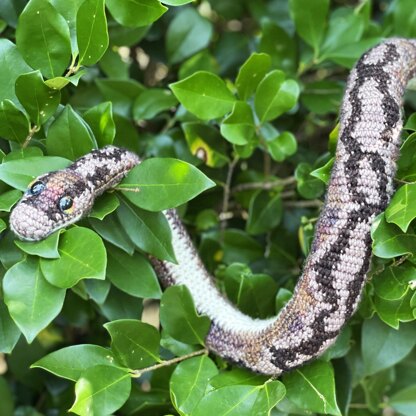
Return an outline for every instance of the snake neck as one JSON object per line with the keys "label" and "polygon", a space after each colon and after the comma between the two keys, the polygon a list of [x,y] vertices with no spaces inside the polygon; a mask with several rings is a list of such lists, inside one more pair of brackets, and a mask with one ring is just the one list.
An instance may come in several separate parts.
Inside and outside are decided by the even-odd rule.
{"label": "snake neck", "polygon": [[117,185],[127,174],[131,169],[140,163],[140,160],[136,154],[125,149],[109,145],[101,149],[94,150],[90,153],[80,158],[69,167],[67,169],[75,173],[83,179],[88,187],[93,191],[95,198]]}

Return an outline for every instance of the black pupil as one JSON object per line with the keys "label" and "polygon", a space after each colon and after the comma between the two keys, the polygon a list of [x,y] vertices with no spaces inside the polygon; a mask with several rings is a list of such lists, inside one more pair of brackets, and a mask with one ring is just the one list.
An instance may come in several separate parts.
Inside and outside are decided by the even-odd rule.
{"label": "black pupil", "polygon": [[73,202],[72,198],[68,197],[62,197],[59,201],[59,207],[61,211],[65,211],[70,209],[72,207],[73,203]]}
{"label": "black pupil", "polygon": [[33,184],[30,189],[30,193],[33,195],[38,195],[44,190],[45,186],[43,183],[38,181]]}

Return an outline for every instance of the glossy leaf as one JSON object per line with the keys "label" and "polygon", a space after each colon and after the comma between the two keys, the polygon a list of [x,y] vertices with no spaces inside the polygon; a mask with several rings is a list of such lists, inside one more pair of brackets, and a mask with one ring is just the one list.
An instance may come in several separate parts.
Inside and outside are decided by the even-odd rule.
{"label": "glossy leaf", "polygon": [[27,137],[29,132],[30,126],[29,121],[24,113],[20,111],[12,101],[5,99],[0,104],[0,135],[5,138],[9,140],[14,141],[18,143],[23,143]]}
{"label": "glossy leaf", "polygon": [[41,259],[41,265],[42,271],[46,279],[52,284],[61,288],[70,288],[83,279],[95,279],[104,280],[107,260],[105,248],[101,239],[96,233],[89,229],[81,227],[75,227],[66,231],[61,236],[58,249],[60,258],[56,259]]}
{"label": "glossy leaf", "polygon": [[285,386],[279,381],[270,381],[260,386],[238,385],[234,385],[227,386],[211,391],[200,401],[193,414],[196,416],[206,416],[214,414],[224,416],[241,416],[264,415],[269,414],[271,410],[278,402],[282,400],[285,394]]}
{"label": "glossy leaf", "polygon": [[41,175],[50,171],[62,169],[68,166],[71,162],[66,159],[58,157],[43,157],[35,156],[22,159],[17,159],[4,162],[0,165],[0,180],[22,191],[26,190],[29,183],[33,181],[36,177]]}
{"label": "glossy leaf", "polygon": [[90,109],[83,115],[83,119],[87,122],[91,129],[98,145],[98,147],[103,147],[107,145],[112,144],[115,136],[116,131],[112,113],[112,105],[111,101],[109,102],[105,102],[94,107]]}
{"label": "glossy leaf", "polygon": [[197,406],[200,401],[203,397],[208,386],[210,378],[218,374],[218,370],[213,361],[206,356],[192,358],[182,362],[175,369],[170,380],[170,392],[173,404],[180,414],[191,414]]}
{"label": "glossy leaf", "polygon": [[165,217],[162,213],[154,213],[134,207],[127,203],[122,203],[117,211],[118,218],[126,234],[136,247],[145,251],[161,259],[172,261],[176,261],[171,242],[171,234],[169,225]]}
{"label": "glossy leaf", "polygon": [[57,108],[60,102],[60,92],[49,87],[44,82],[41,74],[39,71],[35,71],[19,76],[16,81],[16,94],[19,100],[29,115],[32,122],[37,126],[39,126],[48,120],[53,114]]}
{"label": "glossy leaf", "polygon": [[160,338],[158,330],[150,325],[137,320],[126,320],[119,320],[107,323],[104,326],[111,336],[111,349],[118,361],[124,366],[133,370],[147,367],[155,363],[160,361],[159,354],[159,346]]}
{"label": "glossy leaf", "polygon": [[41,368],[48,371],[53,374],[76,382],[81,376],[83,372],[92,367],[101,365],[112,366],[116,364],[112,353],[109,349],[94,345],[84,344],[67,347],[57,350],[47,355],[34,363],[32,367],[37,368]]}
{"label": "glossy leaf", "polygon": [[132,256],[114,247],[108,247],[107,251],[108,257],[107,276],[116,287],[125,292],[133,296],[144,298],[153,298],[158,299],[161,295],[161,290],[155,272],[147,259],[143,255],[136,253]]}
{"label": "glossy leaf", "polygon": [[287,391],[286,398],[301,409],[307,409],[313,412],[335,415],[336,416],[342,416],[336,401],[335,388],[334,372],[331,364],[322,361],[318,361],[287,374],[282,379]]}
{"label": "glossy leaf", "polygon": [[44,0],[31,0],[26,7],[20,16],[16,34],[16,40],[17,46],[27,63],[34,69],[39,69],[47,78],[51,78],[62,75],[70,63],[71,51],[71,45],[69,28],[67,22],[49,2]]}
{"label": "glossy leaf", "polygon": [[83,119],[74,111],[70,105],[67,105],[56,120],[50,126],[46,140],[46,147],[49,155],[61,156],[71,160],[74,160],[84,155],[92,150],[95,146],[94,140],[89,131]]}
{"label": "glossy leaf", "polygon": [[169,85],[178,100],[187,110],[204,120],[214,119],[222,116],[233,109],[235,98],[226,85],[223,80],[216,75],[205,71],[199,71],[189,77]]}
{"label": "glossy leaf", "polygon": [[77,13],[76,22],[77,41],[79,52],[79,63],[85,65],[90,65],[95,63],[102,57],[106,50],[109,42],[106,15],[105,16],[104,0],[87,0],[82,3]]}
{"label": "glossy leaf", "polygon": [[60,233],[57,232],[43,240],[38,242],[29,242],[16,240],[15,243],[21,250],[28,254],[51,259],[55,259],[60,257],[58,250],[58,246]]}
{"label": "glossy leaf", "polygon": [[[124,195],[133,203],[139,207],[151,211],[161,211],[169,208],[173,208],[183,204],[205,190],[215,186],[215,183],[192,165],[176,159],[164,158],[153,158],[144,161],[130,171],[127,177],[117,187],[122,190],[125,189]],[[128,191],[133,189],[138,191]]]}
{"label": "glossy leaf", "polygon": [[253,53],[240,68],[236,80],[236,85],[239,95],[242,100],[247,100],[254,92],[270,68],[271,64],[271,59],[269,55],[264,53]]}
{"label": "glossy leaf", "polygon": [[263,80],[259,84],[256,90],[255,101],[255,110],[261,122],[269,121],[290,110],[296,104],[299,94],[299,87],[295,80],[285,80],[285,74],[281,71],[275,70],[267,74]]}
{"label": "glossy leaf", "polygon": [[129,373],[122,369],[114,367],[98,365],[90,368],[85,371],[78,380],[75,386],[75,392],[76,396],[74,404],[69,411],[79,415],[94,414],[104,415],[111,414],[118,409],[125,403],[129,396],[131,388],[131,382]]}
{"label": "glossy leaf", "polygon": [[416,209],[413,203],[416,199],[416,184],[405,184],[395,193],[386,211],[385,216],[387,222],[396,224],[400,227],[403,232],[406,232],[409,226],[412,221],[416,216]]}
{"label": "glossy leaf", "polygon": [[271,140],[266,140],[266,146],[268,151],[272,157],[275,161],[280,162],[284,161],[287,157],[291,156],[296,153],[297,148],[297,144],[296,139],[292,133],[286,131]]}
{"label": "glossy leaf", "polygon": [[136,27],[147,26],[155,21],[167,11],[166,7],[160,4],[159,0],[106,0],[106,4],[110,12],[116,21],[124,26],[131,27]]}
{"label": "glossy leaf", "polygon": [[159,89],[154,89],[144,90],[137,98],[134,103],[133,108],[133,116],[135,120],[146,120],[151,119],[161,112],[169,109],[176,106],[177,102],[176,98],[172,94],[169,90]]}
{"label": "glossy leaf", "polygon": [[11,353],[16,344],[20,338],[21,332],[11,317],[5,303],[0,301],[0,353]]}
{"label": "glossy leaf", "polygon": [[6,212],[10,212],[12,208],[22,196],[21,192],[17,190],[10,190],[0,195],[0,211]]}
{"label": "glossy leaf", "polygon": [[416,340],[414,336],[414,332],[416,327],[415,323],[401,324],[400,332],[384,324],[378,318],[374,318],[364,322],[362,329],[362,349],[365,372],[367,374],[373,374],[391,366],[399,361],[411,351],[416,344]]}
{"label": "glossy leaf", "polygon": [[302,38],[303,40],[314,48],[316,56],[318,53],[319,49],[326,26],[326,19],[329,8],[329,0],[290,0],[289,5],[291,14],[295,24],[297,32]]}
{"label": "glossy leaf", "polygon": [[6,304],[13,319],[26,338],[28,342],[33,341],[37,334],[51,322],[61,310],[65,296],[65,290],[53,286],[47,281],[43,275],[38,261],[29,257],[10,268],[6,273],[3,282],[4,299]]}
{"label": "glossy leaf", "polygon": [[208,317],[198,315],[195,309],[192,298],[188,290],[185,286],[172,286],[165,291],[162,296],[160,308],[160,320],[163,327],[172,337],[180,341],[190,344],[200,344],[204,345],[204,339],[208,332],[210,325],[210,321]]}
{"label": "glossy leaf", "polygon": [[230,142],[239,145],[247,144],[253,136],[255,132],[255,128],[253,114],[251,108],[247,103],[240,101],[236,101],[231,114],[224,119],[221,125],[221,135]]}
{"label": "glossy leaf", "polygon": [[190,56],[207,46],[209,43],[213,32],[211,23],[200,15],[194,8],[187,8],[182,10],[181,10],[171,22],[166,33],[166,49],[169,59],[172,64],[177,63]]}

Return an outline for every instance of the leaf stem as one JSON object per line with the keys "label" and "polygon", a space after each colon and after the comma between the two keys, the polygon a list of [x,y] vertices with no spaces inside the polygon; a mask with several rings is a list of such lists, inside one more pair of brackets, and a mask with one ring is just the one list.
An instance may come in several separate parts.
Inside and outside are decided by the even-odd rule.
{"label": "leaf stem", "polygon": [[32,139],[34,134],[40,130],[40,127],[36,125],[34,125],[30,128],[29,133],[24,142],[22,145],[22,147],[23,149],[27,147]]}
{"label": "leaf stem", "polygon": [[[235,168],[239,160],[239,159],[238,155],[230,162],[228,170],[226,181],[224,185],[223,201],[222,206],[221,214],[226,213],[229,209],[229,203],[231,191],[231,184],[234,171]],[[226,225],[226,220],[221,221],[221,227],[222,233],[225,229]]]}
{"label": "leaf stem", "polygon": [[296,183],[296,178],[293,176],[285,178],[266,182],[252,182],[240,184],[232,188],[231,192],[234,193],[249,190],[271,190],[277,187],[282,186],[287,186]]}
{"label": "leaf stem", "polygon": [[208,351],[205,347],[204,349],[198,350],[188,354],[168,360],[162,362],[158,364],[141,369],[131,371],[131,376],[134,378],[139,378],[145,373],[153,371],[163,367],[169,366],[193,357],[201,355],[208,355]]}

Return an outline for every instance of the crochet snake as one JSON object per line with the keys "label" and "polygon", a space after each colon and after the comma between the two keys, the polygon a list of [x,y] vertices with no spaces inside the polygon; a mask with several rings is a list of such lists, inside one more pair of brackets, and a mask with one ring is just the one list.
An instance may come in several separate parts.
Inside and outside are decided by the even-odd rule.
{"label": "crochet snake", "polygon": [[[319,356],[334,342],[342,327],[355,311],[365,282],[371,256],[370,228],[374,217],[386,208],[393,190],[393,183],[400,143],[402,99],[407,82],[414,76],[416,68],[416,40],[390,39],[371,49],[362,56],[350,74],[341,110],[339,137],[334,165],[323,209],[317,224],[313,244],[292,298],[278,316],[265,320],[252,319],[239,311],[219,292],[200,259],[183,225],[174,210],[164,212],[172,230],[172,241],[178,264],[151,258],[156,271],[164,286],[182,284],[187,286],[200,313],[208,315],[212,322],[206,341],[208,348],[225,358],[260,373],[278,375],[301,365]],[[80,158],[66,169],[41,176],[33,183],[11,214],[10,223],[12,229],[22,240],[39,240],[87,215],[96,197],[119,182],[140,161],[136,155],[124,149],[109,146]]]}

